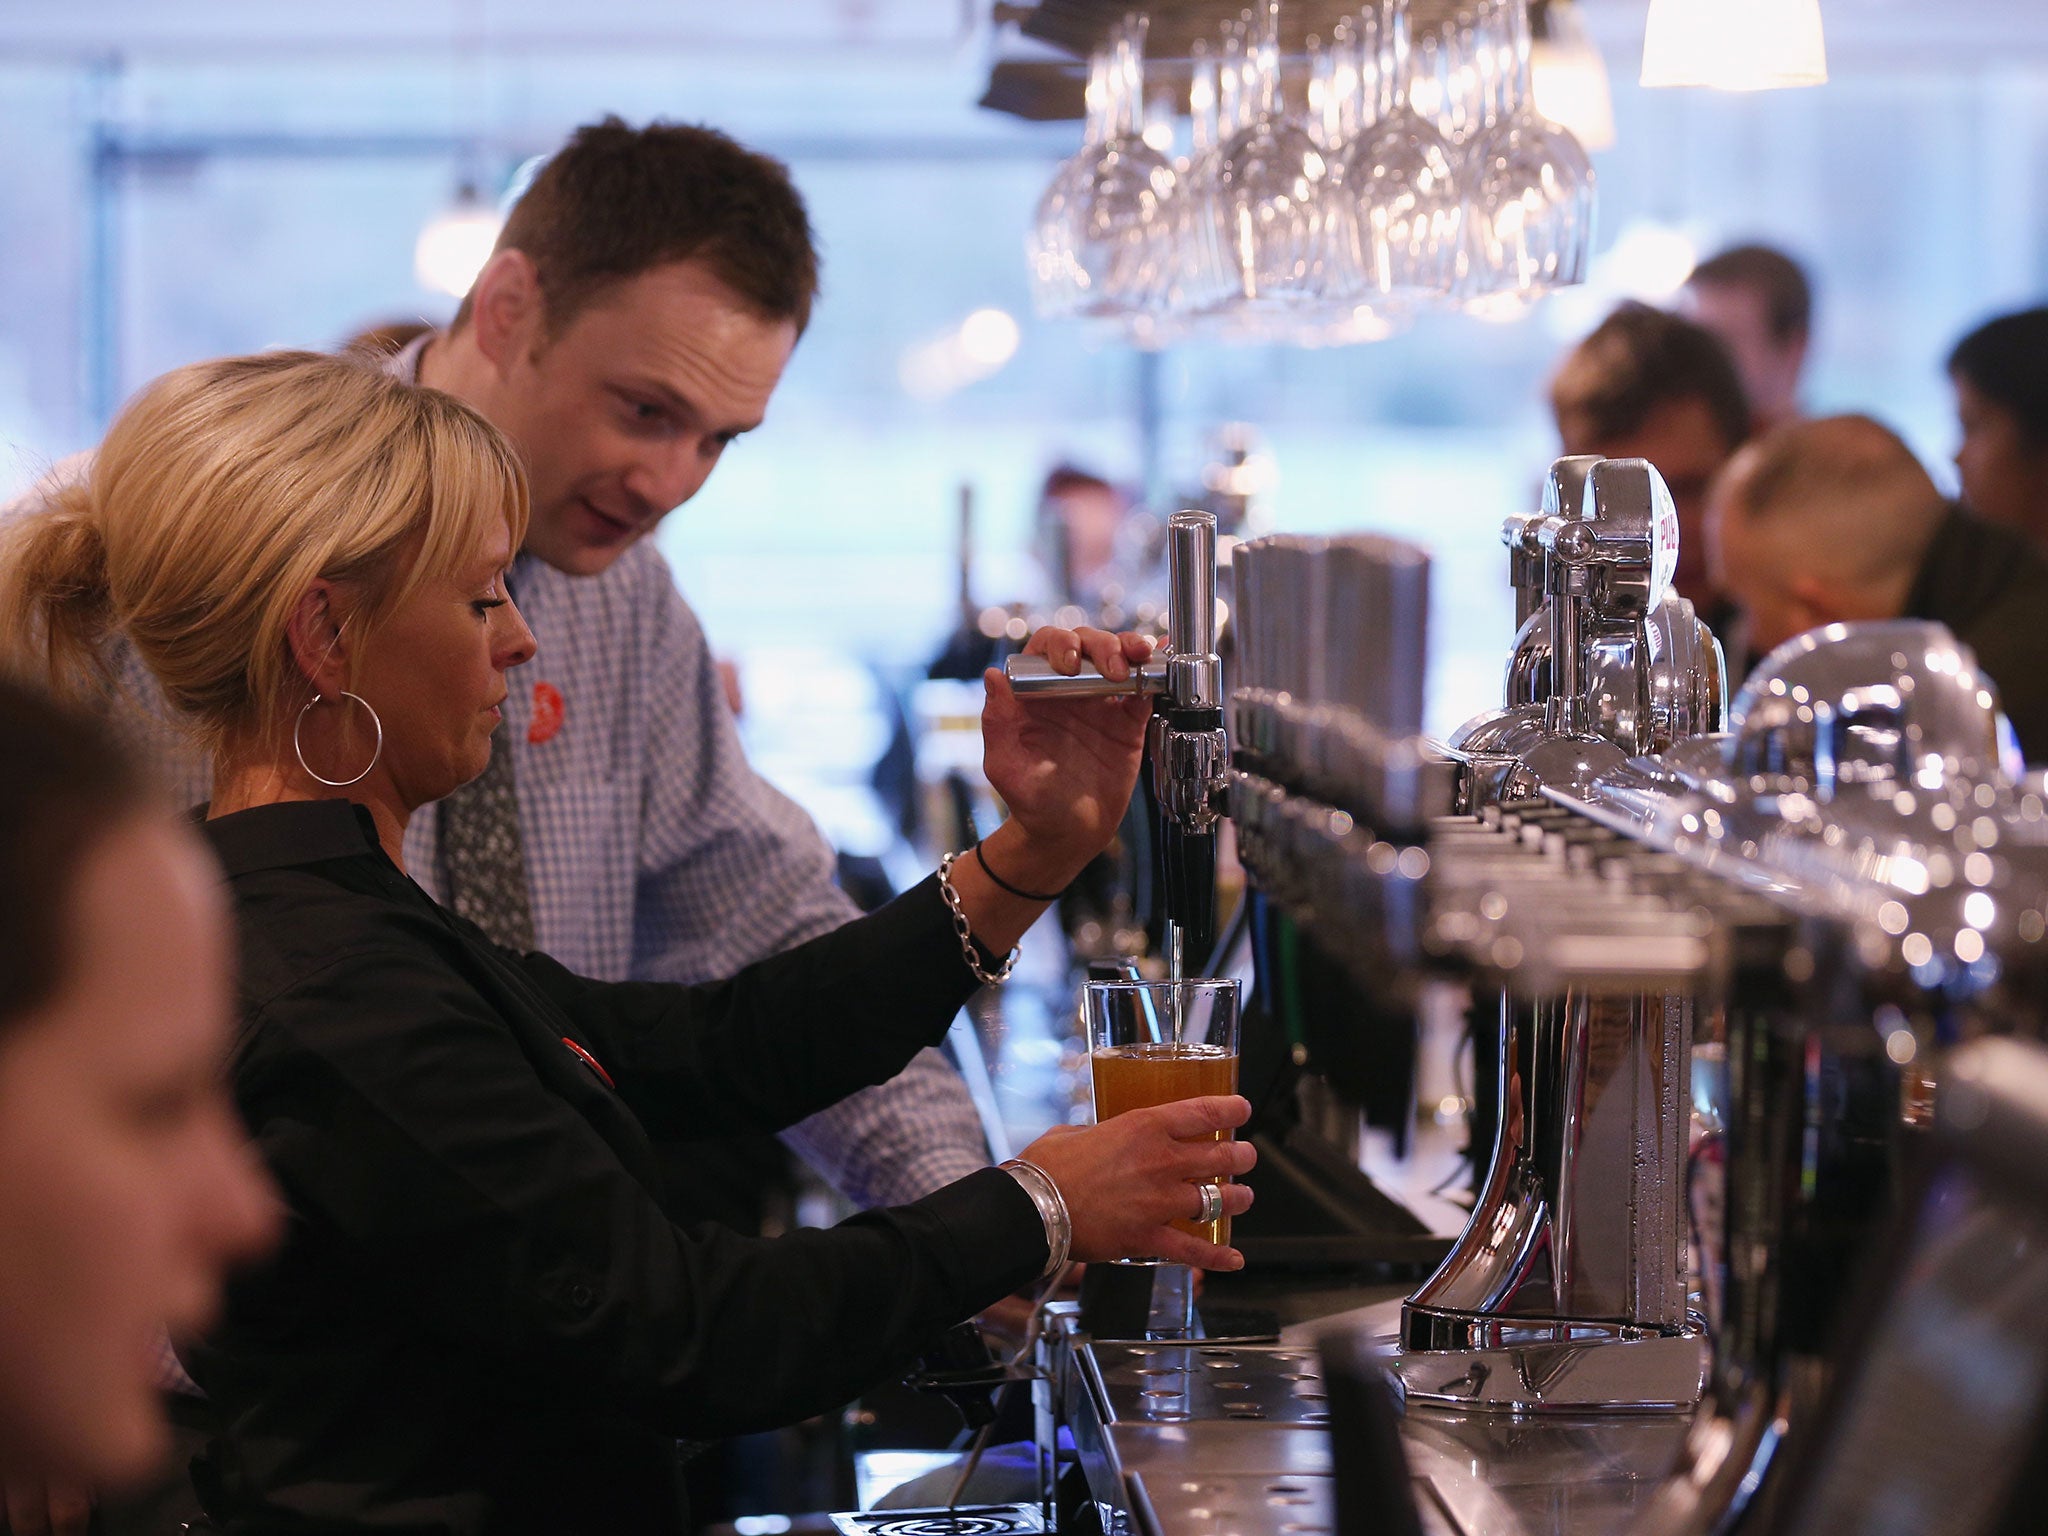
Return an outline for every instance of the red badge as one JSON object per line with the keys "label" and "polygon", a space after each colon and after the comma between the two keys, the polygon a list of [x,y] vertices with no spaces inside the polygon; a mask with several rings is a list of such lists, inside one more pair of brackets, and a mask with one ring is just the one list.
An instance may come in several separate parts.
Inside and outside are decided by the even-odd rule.
{"label": "red badge", "polygon": [[570,1051],[592,1070],[608,1089],[617,1092],[615,1082],[591,1052],[571,1038],[564,1036],[561,1041]]}
{"label": "red badge", "polygon": [[527,735],[530,744],[542,744],[552,739],[559,731],[564,723],[565,705],[562,693],[550,682],[540,681],[534,684],[532,716]]}

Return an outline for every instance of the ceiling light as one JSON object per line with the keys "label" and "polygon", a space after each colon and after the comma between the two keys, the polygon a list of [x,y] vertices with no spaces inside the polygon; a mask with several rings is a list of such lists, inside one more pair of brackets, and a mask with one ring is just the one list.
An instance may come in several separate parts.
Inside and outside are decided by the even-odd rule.
{"label": "ceiling light", "polygon": [[499,213],[481,200],[473,184],[465,183],[451,204],[426,224],[417,240],[415,250],[415,276],[427,289],[459,298],[465,296],[492,253],[503,221]]}
{"label": "ceiling light", "polygon": [[970,313],[962,322],[959,329],[959,344],[965,357],[973,364],[992,374],[1014,356],[1020,342],[1020,330],[1016,321],[1005,311],[995,308],[983,308]]}
{"label": "ceiling light", "polygon": [[1532,87],[1537,110],[1547,119],[1569,129],[1587,150],[1612,148],[1615,138],[1611,90],[1603,58],[1588,31],[1575,0],[1550,0],[1532,11],[1533,39],[1531,55]]}
{"label": "ceiling light", "polygon": [[1646,87],[1705,86],[1735,92],[1822,84],[1828,80],[1819,0],[1651,0],[1644,44],[1641,84]]}
{"label": "ceiling light", "polygon": [[1684,230],[1649,221],[1634,221],[1622,231],[1612,248],[1599,260],[1601,285],[1610,290],[1612,299],[1627,298],[1653,304],[1664,304],[1676,297],[1692,273],[1700,256],[1696,244]]}
{"label": "ceiling light", "polygon": [[899,360],[899,381],[911,397],[928,402],[941,400],[969,385],[995,375],[1015,356],[1021,338],[1018,323],[1006,311],[987,307],[970,313],[955,328],[906,350]]}

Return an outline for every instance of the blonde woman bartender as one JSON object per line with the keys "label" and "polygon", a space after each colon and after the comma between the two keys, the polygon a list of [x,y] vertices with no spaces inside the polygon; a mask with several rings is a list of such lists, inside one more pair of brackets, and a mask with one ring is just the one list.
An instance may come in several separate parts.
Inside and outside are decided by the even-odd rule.
{"label": "blonde woman bartender", "polygon": [[[880,912],[711,986],[598,983],[492,944],[406,879],[401,842],[409,814],[483,771],[508,670],[534,650],[503,579],[527,515],[521,471],[497,432],[458,401],[332,357],[282,353],[189,366],[152,385],[115,423],[87,480],[16,532],[1,604],[12,648],[64,686],[91,688],[111,634],[125,636],[215,759],[206,833],[228,873],[241,941],[241,1029],[232,1064],[234,1095],[285,1195],[291,1217],[277,1261],[233,1291],[223,1327],[185,1360],[226,1425],[195,1473],[210,1516],[227,1531],[672,1531],[687,1526],[674,1491],[674,1443],[787,1423],[835,1406],[898,1369],[933,1333],[1072,1259],[1155,1253],[1216,1269],[1242,1260],[1168,1227],[1212,1198],[1198,1186],[1246,1171],[1250,1148],[1204,1138],[1245,1118],[1241,1098],[1208,1098],[1041,1138],[1015,1164],[974,1174],[916,1203],[768,1241],[668,1223],[653,1197],[652,1139],[773,1129],[891,1074],[944,1029],[1045,905],[1011,891],[1058,891],[1111,836],[1134,784],[1144,717],[1130,702],[1092,701],[1025,715],[995,676],[985,712],[986,766],[1011,815],[995,834]],[[1112,674],[1146,653],[1137,637],[1048,632],[1038,646],[1070,669],[1083,651]],[[1243,1210],[1249,1191],[1224,1184],[1224,1208]]]}

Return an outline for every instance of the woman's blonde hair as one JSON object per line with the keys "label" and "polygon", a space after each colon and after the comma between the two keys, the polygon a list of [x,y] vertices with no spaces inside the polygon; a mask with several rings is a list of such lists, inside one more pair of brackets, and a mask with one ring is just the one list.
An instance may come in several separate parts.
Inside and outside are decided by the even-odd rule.
{"label": "woman's blonde hair", "polygon": [[157,379],[121,412],[82,479],[50,492],[43,506],[6,531],[0,558],[0,644],[11,664],[70,692],[108,682],[110,641],[124,635],[207,749],[272,725],[308,688],[290,654],[287,627],[308,585],[322,579],[351,586],[348,631],[357,647],[421,583],[451,574],[508,525],[514,549],[523,540],[529,508],[524,476],[510,447],[493,426],[453,396],[398,381],[360,360],[305,352],[274,352],[189,365]]}

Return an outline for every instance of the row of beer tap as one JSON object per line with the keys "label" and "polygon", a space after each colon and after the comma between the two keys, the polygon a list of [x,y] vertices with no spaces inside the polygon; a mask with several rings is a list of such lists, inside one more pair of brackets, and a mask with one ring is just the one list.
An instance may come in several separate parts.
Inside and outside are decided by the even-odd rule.
{"label": "row of beer tap", "polygon": [[[1827,628],[1792,641],[1764,661],[1731,701],[1720,645],[1672,585],[1679,527],[1666,489],[1646,461],[1561,459],[1549,473],[1542,508],[1503,525],[1518,622],[1501,704],[1439,743],[1423,733],[1430,563],[1423,550],[1380,535],[1258,537],[1232,552],[1228,695],[1216,635],[1215,524],[1199,512],[1172,518],[1168,649],[1131,685],[1156,697],[1152,758],[1168,912],[1186,966],[1200,965],[1214,931],[1214,833],[1227,816],[1251,885],[1383,1010],[1412,1000],[1425,977],[1457,974],[1498,1001],[1496,1129],[1471,1220],[1440,1267],[1409,1297],[1383,1354],[1414,1412],[1695,1413],[1695,1433],[1646,1519],[1660,1533],[1788,1528],[1773,1468],[1828,1380],[1831,1324],[1897,1191],[1908,1144],[1928,1131],[1951,1055],[1977,1036],[2048,1034],[2048,810],[2014,758],[1992,684],[1939,625],[1903,621]],[[1703,1225],[1688,1202],[1695,1055],[1725,1060],[1726,1216]],[[1025,691],[1109,690],[1101,679],[1055,679],[1020,658],[1011,673]]]}

